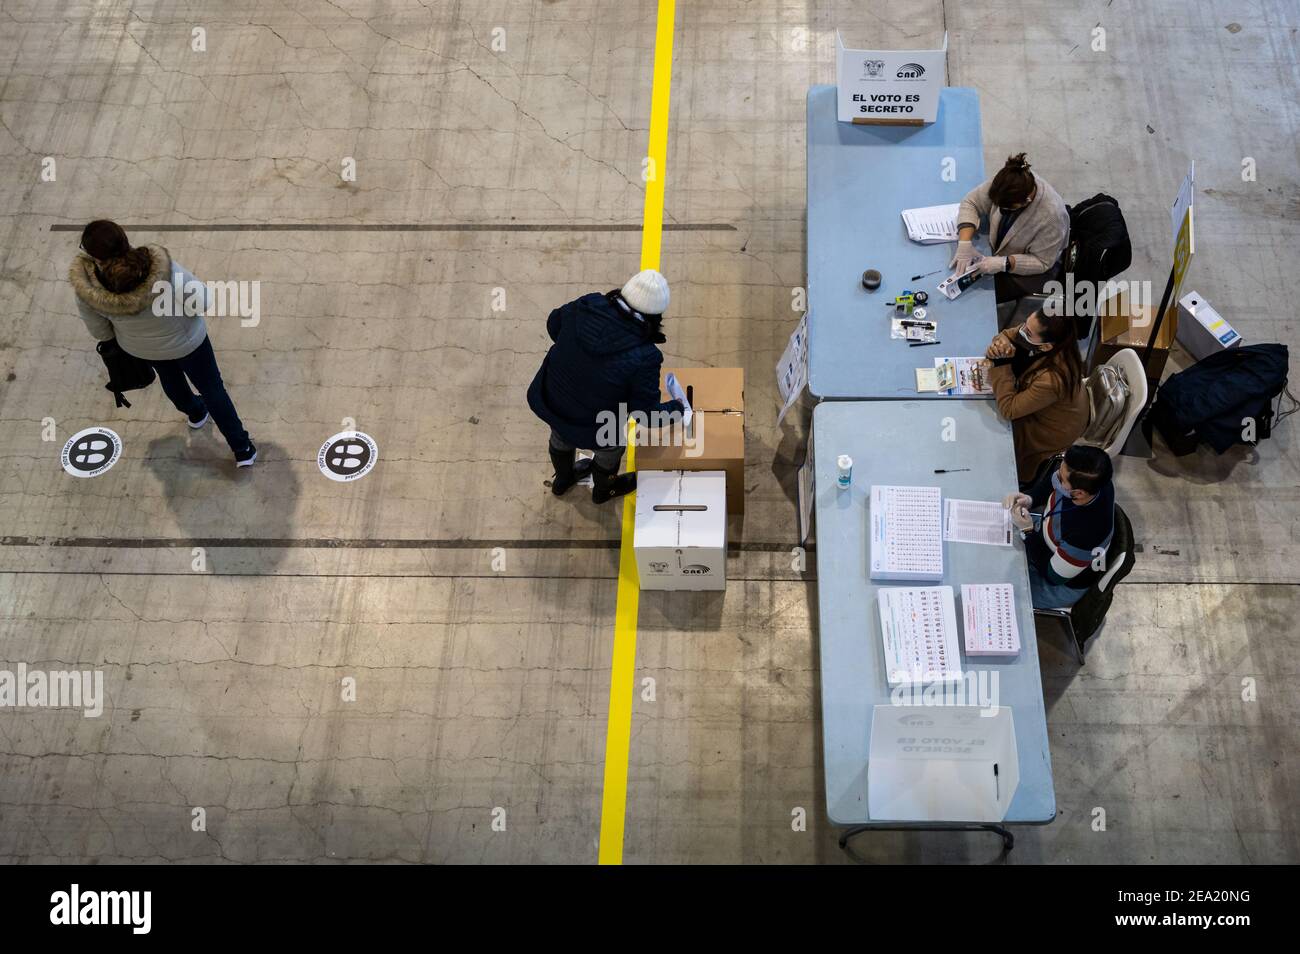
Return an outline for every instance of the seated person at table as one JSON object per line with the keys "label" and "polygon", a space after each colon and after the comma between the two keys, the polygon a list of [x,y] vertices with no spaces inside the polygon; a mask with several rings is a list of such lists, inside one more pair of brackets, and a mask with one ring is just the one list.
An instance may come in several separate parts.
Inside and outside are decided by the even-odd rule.
{"label": "seated person at table", "polygon": [[[996,301],[1001,302],[1017,300],[1027,295],[1040,293],[1048,281],[1054,278],[1057,264],[1069,239],[1069,216],[1065,203],[1053,187],[1030,170],[1025,153],[1010,158],[995,176],[969,192],[961,202],[957,219],[959,243],[950,265],[958,274],[977,260],[982,274],[995,274]],[[982,217],[988,217],[991,255],[982,257],[971,243]]]}
{"label": "seated person at table", "polygon": [[1018,477],[1022,484],[1033,480],[1042,463],[1067,448],[1082,435],[1089,422],[1089,405],[1083,382],[1084,375],[1071,318],[1060,315],[1048,315],[1035,310],[1022,325],[1009,327],[994,337],[985,355],[993,363],[988,375],[1000,415],[1012,422]]}
{"label": "seated person at table", "polygon": [[1004,499],[1014,525],[1021,530],[1026,547],[1032,606],[1041,609],[1072,607],[1105,571],[1104,557],[1113,536],[1115,495],[1112,481],[1113,463],[1103,449],[1091,446],[1075,445],[1069,448],[1059,468],[1048,471],[1025,493],[1011,493]]}

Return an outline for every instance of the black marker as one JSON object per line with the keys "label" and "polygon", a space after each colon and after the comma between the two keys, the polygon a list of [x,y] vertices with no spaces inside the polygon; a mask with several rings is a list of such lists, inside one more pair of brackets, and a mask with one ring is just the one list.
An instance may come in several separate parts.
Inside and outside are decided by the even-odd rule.
{"label": "black marker", "polygon": [[993,771],[995,778],[995,795],[1000,801],[1000,788],[998,764],[994,762],[993,767]]}
{"label": "black marker", "polygon": [[914,342],[908,345],[911,347],[918,347],[932,345],[936,345],[942,343],[939,341],[934,341],[932,342]]}
{"label": "black marker", "polygon": [[935,274],[945,271],[944,267],[922,275],[916,275],[912,276],[911,281],[917,281]]}
{"label": "black marker", "polygon": [[934,474],[942,474],[960,472],[968,472],[971,468],[959,468],[955,469],[935,469]]}

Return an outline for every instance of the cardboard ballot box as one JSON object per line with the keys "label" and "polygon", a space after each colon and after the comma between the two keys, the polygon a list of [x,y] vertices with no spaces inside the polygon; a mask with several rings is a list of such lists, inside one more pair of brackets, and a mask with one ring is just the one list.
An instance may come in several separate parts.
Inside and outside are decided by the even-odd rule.
{"label": "cardboard ballot box", "polygon": [[1191,291],[1178,301],[1179,319],[1177,337],[1178,342],[1198,361],[1225,350],[1240,346],[1243,340],[1240,334],[1206,301],[1196,291]]}
{"label": "cardboard ballot box", "polygon": [[726,511],[739,514],[744,512],[744,371],[740,368],[663,368],[661,376],[661,400],[670,400],[664,381],[668,373],[675,373],[682,389],[688,389],[695,412],[691,427],[684,433],[681,427],[665,427],[639,438],[636,450],[636,467],[638,471],[686,470],[691,471],[719,470],[726,473]]}
{"label": "cardboard ballot box", "polygon": [[[1087,369],[1089,374],[1097,366],[1105,363],[1118,352],[1127,348],[1135,350],[1142,356],[1145,352],[1154,324],[1157,302],[1137,306],[1130,303],[1127,291],[1121,291],[1116,295],[1099,302],[1097,311],[1100,324],[1100,338]],[[1151,354],[1147,370],[1148,379],[1159,381],[1178,330],[1177,311],[1167,314]]]}
{"label": "cardboard ballot box", "polygon": [[726,586],[726,551],[725,474],[720,471],[654,471],[638,473],[633,547],[642,590],[724,590]]}
{"label": "cardboard ballot box", "polygon": [[868,808],[872,821],[996,822],[1004,820],[1019,783],[1018,756],[1011,708],[949,705],[875,705],[873,713],[868,760]]}

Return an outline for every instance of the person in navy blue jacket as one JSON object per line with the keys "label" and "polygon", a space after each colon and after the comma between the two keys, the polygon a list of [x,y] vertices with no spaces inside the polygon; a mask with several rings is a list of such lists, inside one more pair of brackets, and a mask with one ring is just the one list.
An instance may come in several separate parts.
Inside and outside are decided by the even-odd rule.
{"label": "person in navy blue jacket", "polygon": [[[626,438],[625,421],[633,414],[662,422],[667,414],[680,416],[684,409],[680,401],[661,402],[659,382],[663,358],[658,346],[666,340],[660,329],[669,301],[668,283],[658,271],[645,270],[632,277],[620,290],[585,295],[550,312],[546,329],[554,342],[528,390],[528,405],[552,429],[548,448],[555,473],[551,492],[560,496],[590,472],[593,479],[593,500],[599,504],[631,492],[636,486],[635,474],[618,475]],[[594,460],[574,465],[575,448],[594,450]]]}
{"label": "person in navy blue jacket", "polygon": [[1039,609],[1072,607],[1105,571],[1104,561],[1114,533],[1115,498],[1112,461],[1103,449],[1078,443],[1068,448],[1059,467],[1045,472],[1027,493],[1011,493],[1004,499],[1014,525],[1021,530],[1025,544],[1032,605]]}

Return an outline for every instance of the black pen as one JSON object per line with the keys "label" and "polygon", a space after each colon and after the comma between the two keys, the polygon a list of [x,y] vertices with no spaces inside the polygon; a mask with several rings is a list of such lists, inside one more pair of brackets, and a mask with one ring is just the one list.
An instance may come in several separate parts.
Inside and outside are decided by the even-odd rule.
{"label": "black pen", "polygon": [[945,271],[944,267],[922,275],[916,275],[912,276],[911,281],[917,281],[935,274]]}
{"label": "black pen", "polygon": [[939,341],[934,341],[932,342],[914,342],[909,344],[909,347],[919,347],[923,346],[936,345],[942,343]]}
{"label": "black pen", "polygon": [[1000,801],[1000,788],[998,764],[994,762],[993,767],[993,771],[995,778],[995,795]]}
{"label": "black pen", "polygon": [[955,469],[936,469],[932,472],[936,474],[942,474],[960,472],[968,472],[971,468],[959,468]]}

